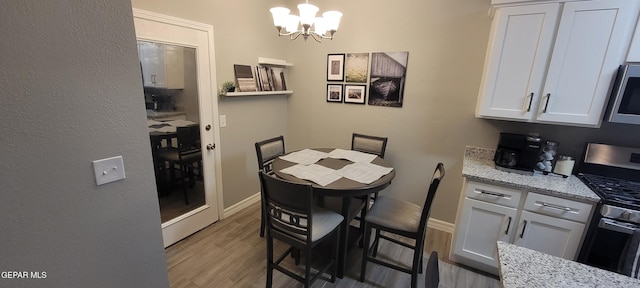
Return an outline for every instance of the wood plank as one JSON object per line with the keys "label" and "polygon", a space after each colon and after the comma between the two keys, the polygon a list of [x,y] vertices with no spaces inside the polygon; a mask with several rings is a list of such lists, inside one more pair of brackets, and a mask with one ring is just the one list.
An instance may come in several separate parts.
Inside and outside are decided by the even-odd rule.
{"label": "wood plank", "polygon": [[[166,248],[167,262],[170,286],[174,288],[191,287],[264,287],[266,282],[266,242],[264,238],[259,237],[260,217],[259,202],[225,219],[221,220],[173,245]],[[434,250],[438,252],[440,260],[440,287],[500,287],[499,281],[493,276],[475,272],[463,267],[448,259],[451,237],[450,233],[429,228],[425,245],[425,255]],[[312,287],[334,287],[343,288],[366,287],[410,287],[410,275],[371,263],[367,264],[366,282],[359,282],[361,249],[352,249],[348,255],[349,266],[343,279],[339,279],[334,283],[330,283],[328,274],[317,281]],[[379,256],[406,264],[410,263],[412,255],[410,250],[383,240],[380,244]],[[303,287],[300,283],[275,270],[273,287]],[[285,244],[275,241],[275,254],[281,253],[287,248]],[[302,272],[302,266],[295,268],[292,258],[285,260],[287,266]],[[419,287],[424,287],[424,274],[420,274]]]}

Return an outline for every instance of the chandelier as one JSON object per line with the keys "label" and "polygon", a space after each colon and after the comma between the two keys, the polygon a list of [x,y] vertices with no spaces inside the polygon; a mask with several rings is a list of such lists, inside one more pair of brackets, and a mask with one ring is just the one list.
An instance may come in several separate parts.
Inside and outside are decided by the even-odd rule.
{"label": "chandelier", "polygon": [[[273,18],[274,24],[280,36],[289,36],[292,41],[302,35],[305,41],[310,36],[319,43],[324,39],[332,39],[339,26],[340,20],[343,14],[338,11],[328,11],[323,13],[321,17],[316,17],[319,7],[309,4],[307,0],[305,4],[300,4],[297,6],[301,16],[290,14],[289,8],[279,7],[270,8]],[[312,32],[310,27],[313,26],[314,30]],[[302,29],[299,29],[299,23]]]}

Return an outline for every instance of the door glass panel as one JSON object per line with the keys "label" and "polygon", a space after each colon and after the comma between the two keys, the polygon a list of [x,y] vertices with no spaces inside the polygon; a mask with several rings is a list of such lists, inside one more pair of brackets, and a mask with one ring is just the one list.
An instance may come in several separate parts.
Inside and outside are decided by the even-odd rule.
{"label": "door glass panel", "polygon": [[154,168],[162,224],[206,204],[205,197],[200,131],[200,122],[197,82],[196,48],[143,41],[138,41],[139,58],[144,89],[144,95]]}

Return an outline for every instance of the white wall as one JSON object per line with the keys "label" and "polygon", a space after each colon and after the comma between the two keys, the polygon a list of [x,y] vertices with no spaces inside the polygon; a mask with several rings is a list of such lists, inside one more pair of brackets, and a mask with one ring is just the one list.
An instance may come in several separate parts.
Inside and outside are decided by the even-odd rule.
{"label": "white wall", "polygon": [[[0,145],[2,149],[0,162],[0,271],[46,272],[46,279],[7,279],[0,276],[0,287],[169,287],[160,227],[160,218],[145,118],[143,96],[130,1],[125,0],[107,1],[42,1],[26,0],[4,2],[0,14],[0,34],[3,40],[0,46],[0,103]],[[91,161],[117,155],[123,155],[126,174],[126,180],[96,187]]]}

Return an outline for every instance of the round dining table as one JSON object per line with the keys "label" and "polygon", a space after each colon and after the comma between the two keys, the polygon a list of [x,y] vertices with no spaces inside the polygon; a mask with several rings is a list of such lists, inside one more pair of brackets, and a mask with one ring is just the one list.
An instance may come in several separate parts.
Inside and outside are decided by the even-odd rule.
{"label": "round dining table", "polygon": [[[284,160],[278,157],[272,162],[272,169],[277,176],[293,182],[312,184],[315,196],[326,197],[341,197],[342,201],[340,211],[345,220],[341,225],[338,258],[339,256],[337,276],[343,279],[346,267],[349,238],[349,228],[351,220],[354,218],[359,210],[352,209],[356,203],[351,200],[363,201],[362,198],[366,199],[365,203],[369,203],[369,196],[373,193],[378,192],[389,186],[395,175],[395,169],[380,178],[369,184],[362,183],[343,177],[325,186],[323,186],[311,181],[302,179],[286,173],[281,172],[281,170],[297,164]],[[345,159],[325,158],[314,164],[337,170],[354,162]],[[377,157],[370,163],[385,167],[393,167],[382,158]],[[331,152],[335,148],[310,148],[310,149],[327,153]]]}

